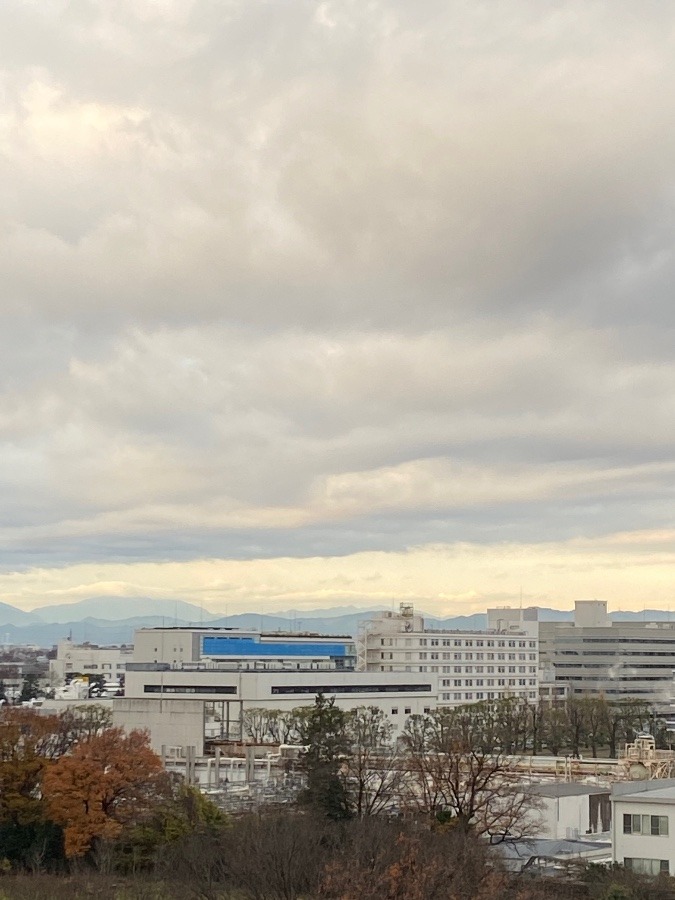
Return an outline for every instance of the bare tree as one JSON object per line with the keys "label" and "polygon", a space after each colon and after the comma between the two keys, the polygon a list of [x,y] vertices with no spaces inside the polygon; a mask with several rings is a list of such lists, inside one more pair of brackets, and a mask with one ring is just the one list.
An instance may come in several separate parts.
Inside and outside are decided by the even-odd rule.
{"label": "bare tree", "polygon": [[243,714],[243,726],[245,731],[255,743],[263,743],[265,737],[269,734],[270,724],[270,711],[264,708],[247,708]]}
{"label": "bare tree", "polygon": [[375,815],[400,802],[401,787],[404,777],[400,754],[392,739],[393,724],[381,709],[372,706],[356,708],[347,714],[346,723],[347,736],[350,744],[350,752],[343,766],[351,808],[358,817]]}
{"label": "bare tree", "polygon": [[465,721],[461,722],[462,727],[456,731],[448,728],[436,728],[433,715],[428,723],[416,723],[417,727],[410,740],[410,732],[404,734],[404,741],[407,751],[406,763],[411,777],[409,799],[412,805],[425,812],[439,815],[464,833],[486,834],[492,837],[523,836],[533,828],[532,810],[536,802],[517,788],[521,775],[516,771],[516,761],[498,749],[490,750],[478,745]]}

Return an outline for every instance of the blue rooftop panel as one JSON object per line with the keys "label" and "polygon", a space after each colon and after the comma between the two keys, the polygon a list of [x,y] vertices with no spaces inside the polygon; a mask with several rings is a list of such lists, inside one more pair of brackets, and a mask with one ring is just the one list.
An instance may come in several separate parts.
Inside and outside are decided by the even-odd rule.
{"label": "blue rooftop panel", "polygon": [[213,636],[203,636],[202,653],[207,656],[233,656],[240,657],[244,656],[267,657],[344,657],[346,653],[345,643],[322,643],[279,641],[271,641],[263,643],[256,639],[247,637]]}

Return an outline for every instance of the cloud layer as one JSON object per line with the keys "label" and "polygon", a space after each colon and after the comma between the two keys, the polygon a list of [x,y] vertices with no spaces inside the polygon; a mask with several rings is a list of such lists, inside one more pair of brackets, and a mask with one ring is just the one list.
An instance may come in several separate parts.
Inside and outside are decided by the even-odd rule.
{"label": "cloud layer", "polygon": [[[109,593],[208,594],[208,603],[324,603],[323,580],[344,577],[350,586],[332,599],[374,602],[363,558],[377,559],[377,599],[416,596],[431,611],[519,595],[523,577],[497,560],[516,554],[530,594],[561,603],[590,594],[636,603],[667,603],[671,561],[653,550],[654,534],[671,535],[675,438],[674,279],[675,11],[663,2],[567,3],[563,10],[531,1],[454,3],[159,0],[6,1],[0,7],[0,271],[3,297],[0,326],[0,597],[32,605],[114,584]],[[602,549],[602,565],[589,569],[577,550],[585,542]],[[569,570],[551,585],[539,562],[544,557]],[[233,591],[208,590],[219,565]],[[615,582],[610,571],[627,566],[644,577]]]}

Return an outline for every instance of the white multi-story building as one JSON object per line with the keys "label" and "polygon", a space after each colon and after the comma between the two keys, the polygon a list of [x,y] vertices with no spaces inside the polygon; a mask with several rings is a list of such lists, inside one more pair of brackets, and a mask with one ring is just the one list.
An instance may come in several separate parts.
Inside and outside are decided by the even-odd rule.
{"label": "white multi-story building", "polygon": [[402,604],[399,612],[384,612],[364,622],[356,642],[358,667],[368,672],[421,674],[438,677],[439,687],[439,705],[450,706],[514,696],[535,702],[537,698],[538,660],[538,626],[537,620],[523,617],[527,610],[489,610],[487,631],[444,631],[425,628],[423,617],[415,613],[412,605]]}
{"label": "white multi-story building", "polygon": [[539,627],[541,664],[549,671],[553,671],[556,684],[565,687],[571,696],[586,694],[603,694],[610,700],[629,698],[640,698],[654,705],[665,713],[670,712],[670,704],[673,697],[673,675],[675,671],[675,622],[661,622],[611,621],[607,613],[607,603],[603,601],[576,601],[573,622],[540,622]]}
{"label": "white multi-story building", "polygon": [[76,644],[69,640],[62,640],[57,645],[57,657],[49,662],[49,671],[50,681],[54,686],[64,684],[67,676],[78,674],[89,676],[96,675],[102,675],[106,681],[117,682],[125,673],[126,664],[133,659],[133,648],[125,646],[100,646],[88,643]]}
{"label": "white multi-story building", "polygon": [[638,873],[654,875],[675,873],[675,842],[673,838],[675,831],[675,779],[655,779],[637,782],[619,783],[612,786],[612,836],[613,860]]}

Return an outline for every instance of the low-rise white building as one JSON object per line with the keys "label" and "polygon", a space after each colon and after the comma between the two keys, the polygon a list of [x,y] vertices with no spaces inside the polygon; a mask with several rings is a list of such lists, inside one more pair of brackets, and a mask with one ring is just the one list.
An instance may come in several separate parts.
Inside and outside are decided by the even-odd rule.
{"label": "low-rise white building", "polygon": [[654,779],[637,782],[619,783],[612,786],[612,836],[613,860],[636,872],[651,875],[675,873],[675,779]]}
{"label": "low-rise white building", "polygon": [[157,749],[166,744],[180,744],[186,739],[183,724],[176,728],[176,738],[171,740],[170,718],[177,725],[177,714],[190,716],[193,732],[189,743],[200,756],[203,751],[204,714],[220,722],[221,738],[239,741],[243,736],[242,723],[245,709],[260,708],[288,712],[298,707],[312,705],[319,693],[334,698],[337,706],[345,710],[360,706],[375,706],[383,710],[392,722],[395,732],[400,732],[409,716],[432,711],[437,707],[438,680],[430,675],[401,677],[387,674],[332,670],[296,670],[229,671],[214,667],[208,668],[173,667],[165,663],[131,663],[127,668],[124,699],[116,699],[113,706],[115,724],[127,728],[146,727],[150,730],[153,747]]}
{"label": "low-rise white building", "polygon": [[523,792],[535,799],[536,806],[533,812],[533,819],[537,824],[537,836],[541,838],[564,840],[583,840],[593,836],[605,835],[608,839],[611,828],[611,811],[610,788],[601,785],[576,782],[540,782],[523,786]]}
{"label": "low-rise white building", "polygon": [[126,646],[101,646],[89,643],[77,644],[67,639],[57,643],[57,657],[49,662],[50,681],[54,686],[64,684],[69,676],[79,674],[88,676],[101,675],[108,681],[113,682],[117,681],[125,674],[126,664],[133,660],[133,648]]}

